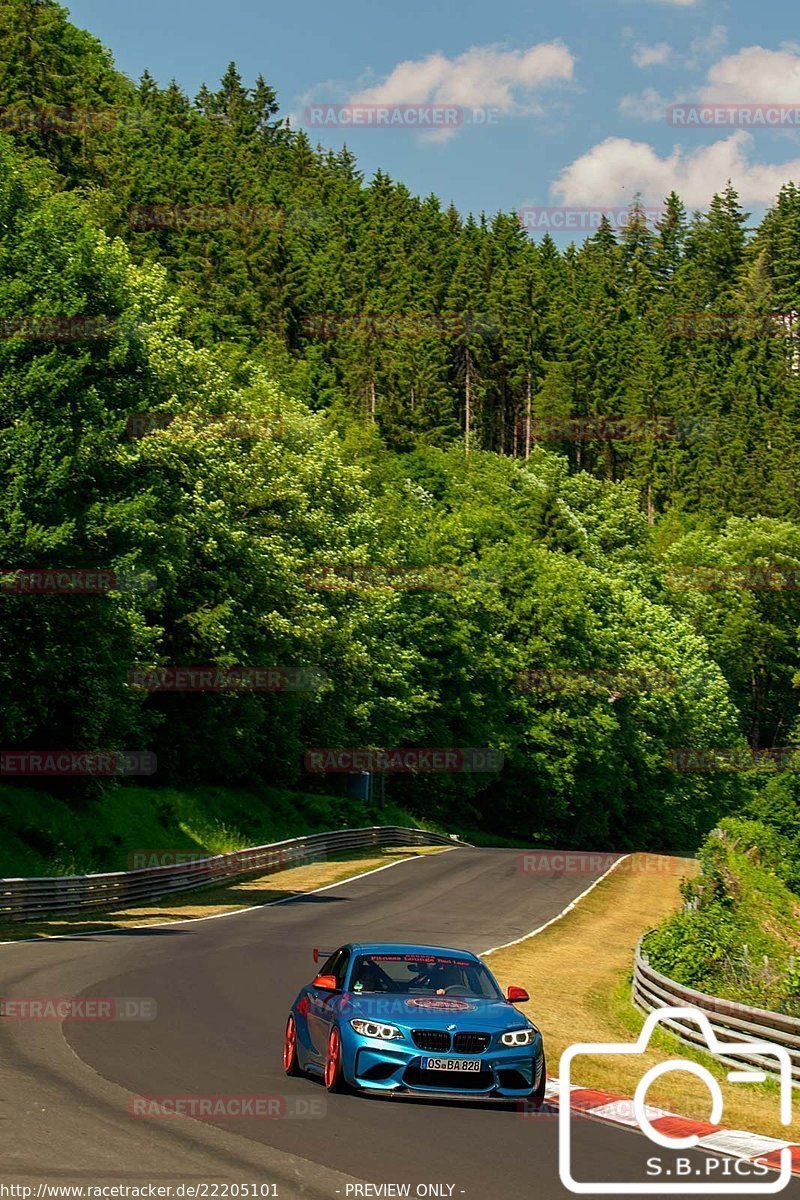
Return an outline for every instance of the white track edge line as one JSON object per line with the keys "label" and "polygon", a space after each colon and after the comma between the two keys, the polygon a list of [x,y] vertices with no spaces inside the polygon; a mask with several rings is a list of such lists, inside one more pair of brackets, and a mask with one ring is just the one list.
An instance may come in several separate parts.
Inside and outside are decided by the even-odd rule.
{"label": "white track edge line", "polygon": [[552,925],[559,921],[571,911],[601,883],[619,867],[621,863],[632,857],[630,853],[622,856],[615,861],[610,868],[595,880],[580,895],[576,897],[557,915],[533,931],[515,939],[481,952],[481,957],[485,957],[498,951],[521,943],[536,936]]}
{"label": "white track edge line", "polygon": [[[417,854],[377,867],[306,892],[302,892],[266,903],[200,917],[140,924],[118,928],[114,927],[101,930],[81,931],[37,938],[19,939],[0,942],[0,946],[7,946],[48,943],[79,937],[93,937],[124,933],[134,929],[154,929],[184,924],[195,924],[207,921],[240,915],[287,903],[295,900],[300,896],[314,895],[405,863],[429,857],[428,855]],[[444,846],[441,852],[446,852],[457,847]]]}

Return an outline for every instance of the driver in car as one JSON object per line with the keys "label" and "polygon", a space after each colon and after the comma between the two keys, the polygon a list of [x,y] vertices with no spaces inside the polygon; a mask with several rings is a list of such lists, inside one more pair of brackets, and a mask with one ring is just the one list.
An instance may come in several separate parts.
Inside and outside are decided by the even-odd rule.
{"label": "driver in car", "polygon": [[438,995],[443,996],[452,988],[462,988],[463,981],[460,970],[452,964],[434,963],[427,970],[424,975],[420,977],[420,982],[427,984]]}

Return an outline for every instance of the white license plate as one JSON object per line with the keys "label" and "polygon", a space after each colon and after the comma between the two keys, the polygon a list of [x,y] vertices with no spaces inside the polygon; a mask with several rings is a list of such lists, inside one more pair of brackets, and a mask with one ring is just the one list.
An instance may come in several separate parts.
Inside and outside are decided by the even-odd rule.
{"label": "white license plate", "polygon": [[440,1058],[424,1058],[422,1061],[422,1068],[427,1070],[480,1072],[481,1068],[481,1059],[451,1058],[444,1059]]}

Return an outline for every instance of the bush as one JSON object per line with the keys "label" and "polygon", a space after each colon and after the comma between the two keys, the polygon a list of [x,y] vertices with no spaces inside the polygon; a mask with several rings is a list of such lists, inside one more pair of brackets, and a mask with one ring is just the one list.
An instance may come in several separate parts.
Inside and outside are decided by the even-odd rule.
{"label": "bush", "polygon": [[740,952],[743,943],[741,926],[729,909],[717,901],[700,911],[690,911],[678,914],[648,936],[643,947],[655,969],[682,985],[708,991],[712,981],[723,972],[726,961]]}
{"label": "bush", "polygon": [[760,1007],[792,1011],[800,1005],[800,978],[789,955],[789,946],[800,946],[800,905],[789,885],[796,877],[796,860],[792,856],[793,842],[765,821],[749,818],[726,818],[706,840],[698,854],[700,873],[682,888],[686,907],[645,938],[644,949],[655,969],[686,986]]}

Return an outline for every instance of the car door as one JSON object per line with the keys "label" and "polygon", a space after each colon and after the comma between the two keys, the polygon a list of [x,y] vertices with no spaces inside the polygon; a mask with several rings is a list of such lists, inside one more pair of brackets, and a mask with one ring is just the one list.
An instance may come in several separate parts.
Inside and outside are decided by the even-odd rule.
{"label": "car door", "polygon": [[349,963],[349,951],[341,949],[334,953],[320,969],[319,975],[333,975],[337,982],[337,992],[332,992],[310,986],[308,992],[308,1006],[307,1020],[310,1040],[314,1055],[321,1063],[325,1059],[330,1029],[339,1011],[341,994]]}

